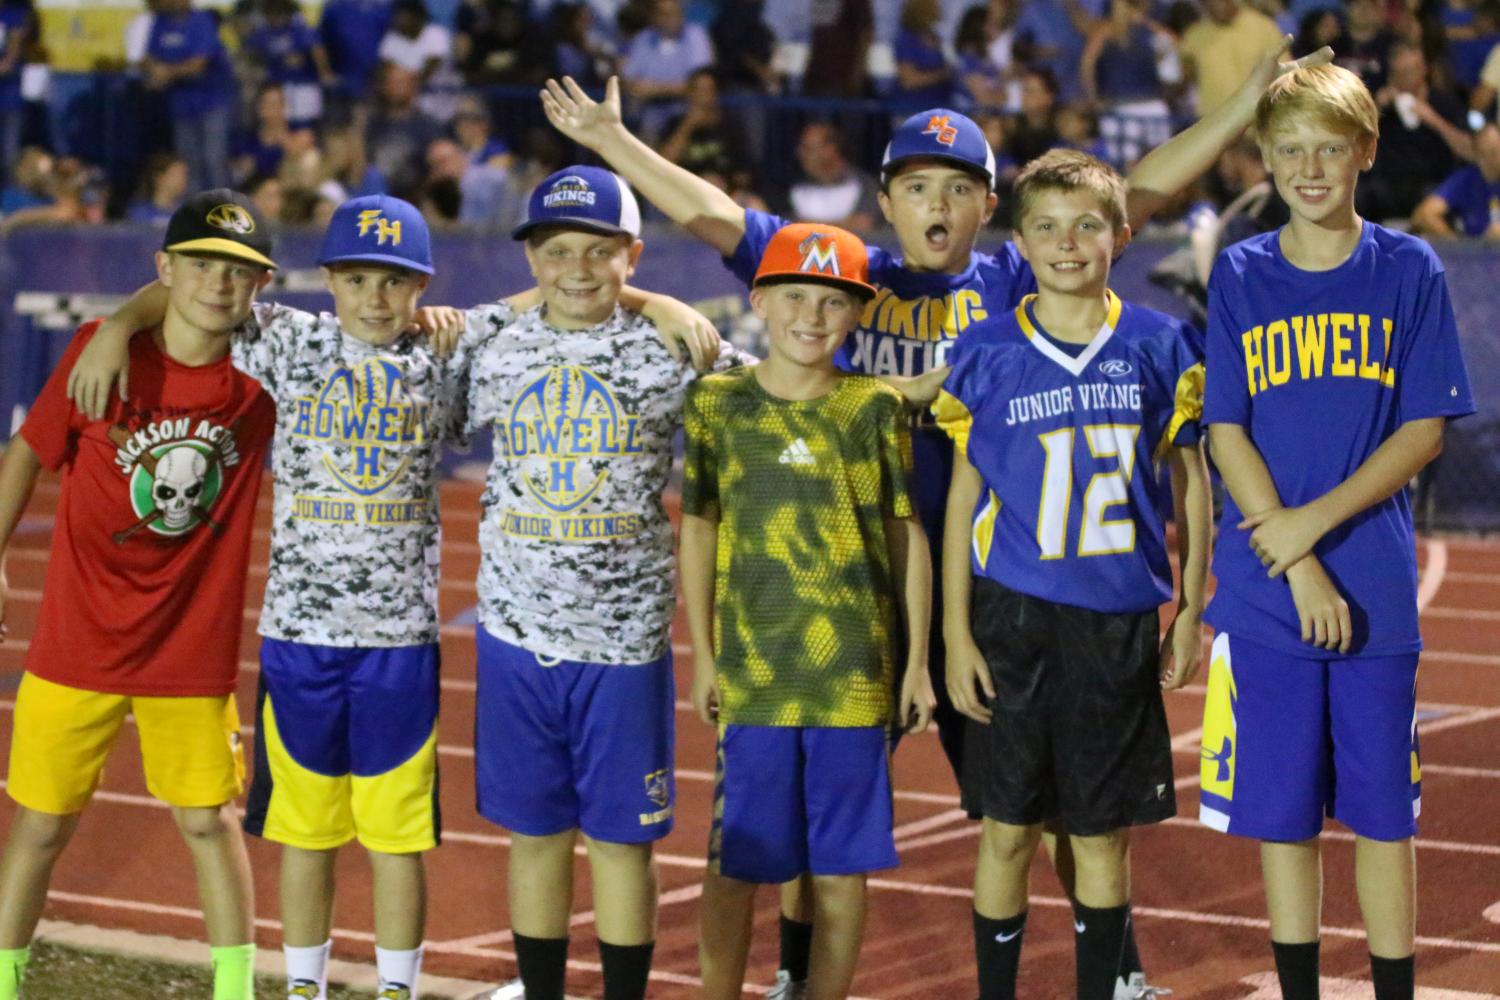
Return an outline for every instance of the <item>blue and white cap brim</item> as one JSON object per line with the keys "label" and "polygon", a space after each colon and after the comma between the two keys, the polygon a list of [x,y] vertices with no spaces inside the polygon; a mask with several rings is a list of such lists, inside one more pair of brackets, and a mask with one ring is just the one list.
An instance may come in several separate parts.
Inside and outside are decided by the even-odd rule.
{"label": "blue and white cap brim", "polygon": [[431,275],[435,273],[433,266],[429,263],[398,255],[371,253],[352,253],[324,258],[320,258],[316,263],[321,266],[336,264],[361,263],[390,265],[403,269]]}

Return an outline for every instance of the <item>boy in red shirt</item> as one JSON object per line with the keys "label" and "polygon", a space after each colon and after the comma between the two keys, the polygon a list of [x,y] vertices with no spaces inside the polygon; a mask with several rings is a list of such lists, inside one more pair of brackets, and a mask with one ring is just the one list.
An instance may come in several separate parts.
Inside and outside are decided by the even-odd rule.
{"label": "boy in red shirt", "polygon": [[147,787],[170,808],[193,857],[215,968],[214,1000],[251,1000],[254,947],[249,860],[230,803],[240,792],[244,773],[234,693],[239,635],[254,509],[274,419],[274,406],[259,383],[232,368],[229,337],[274,269],[267,230],[247,199],[224,188],[197,194],[173,215],[155,264],[171,294],[162,326],[130,341],[130,395],[95,421],[74,408],[64,392],[67,375],[98,323],[82,326],[0,461],[0,637],[5,633],[3,556],[42,467],[63,472],[42,604],[16,700],[7,790],[18,806],[0,863],[0,1000],[16,998],[54,863],[73,833],[127,713],[135,715]]}

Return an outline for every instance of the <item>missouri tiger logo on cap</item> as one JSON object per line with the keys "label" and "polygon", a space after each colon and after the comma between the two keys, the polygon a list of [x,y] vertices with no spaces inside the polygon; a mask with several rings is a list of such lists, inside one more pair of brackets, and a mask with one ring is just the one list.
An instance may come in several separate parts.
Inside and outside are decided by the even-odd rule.
{"label": "missouri tiger logo on cap", "polygon": [[232,203],[220,203],[209,210],[205,217],[205,223],[219,229],[242,235],[249,234],[255,230],[255,223],[250,213],[240,206]]}

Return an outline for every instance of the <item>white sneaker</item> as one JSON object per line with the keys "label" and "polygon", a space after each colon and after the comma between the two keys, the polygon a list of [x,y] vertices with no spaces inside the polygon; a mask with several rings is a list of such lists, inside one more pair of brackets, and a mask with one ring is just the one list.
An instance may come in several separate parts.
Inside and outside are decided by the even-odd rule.
{"label": "white sneaker", "polygon": [[1117,978],[1113,1000],[1150,1000],[1171,995],[1173,991],[1168,988],[1154,986],[1147,983],[1143,972],[1131,973],[1128,978]]}
{"label": "white sneaker", "polygon": [[525,991],[521,980],[517,978],[507,982],[492,990],[484,992],[473,997],[469,1000],[525,1000]]}
{"label": "white sneaker", "polygon": [[778,970],[775,983],[766,991],[766,1000],[805,1000],[807,993],[807,981],[793,981],[786,970]]}

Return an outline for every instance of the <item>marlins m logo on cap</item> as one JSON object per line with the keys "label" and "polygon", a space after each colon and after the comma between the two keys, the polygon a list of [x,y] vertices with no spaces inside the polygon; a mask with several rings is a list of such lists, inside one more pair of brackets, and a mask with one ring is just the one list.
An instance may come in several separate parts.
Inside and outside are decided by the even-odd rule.
{"label": "marlins m logo on cap", "polygon": [[250,213],[235,203],[219,203],[212,208],[205,214],[205,222],[209,225],[222,230],[242,235],[252,233],[255,229],[255,223]]}
{"label": "marlins m logo on cap", "polygon": [[812,272],[826,274],[833,276],[841,276],[837,242],[827,234],[820,232],[813,232],[800,242],[797,250],[804,255],[798,270],[802,272]]}
{"label": "marlins m logo on cap", "polygon": [[934,135],[939,144],[947,146],[953,146],[958,138],[958,128],[952,124],[949,115],[932,115],[929,120],[926,127],[921,132],[925,135]]}

